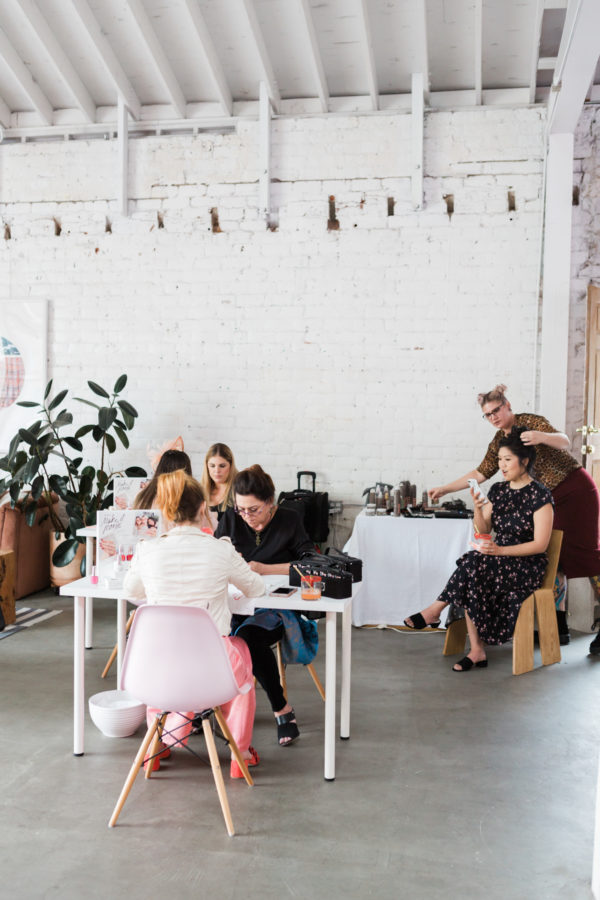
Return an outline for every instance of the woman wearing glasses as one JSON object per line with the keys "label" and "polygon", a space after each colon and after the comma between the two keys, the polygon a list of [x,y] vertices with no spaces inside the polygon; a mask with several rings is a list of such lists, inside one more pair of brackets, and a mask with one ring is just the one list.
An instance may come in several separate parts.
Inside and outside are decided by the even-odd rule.
{"label": "woman wearing glasses", "polygon": [[[514,413],[505,394],[506,385],[497,385],[494,389],[477,397],[484,417],[497,431],[489,445],[485,457],[477,468],[452,482],[432,489],[429,493],[433,500],[468,487],[467,479],[475,479],[479,484],[492,477],[498,470],[498,448],[501,440],[515,426],[527,429],[521,433],[522,444],[536,448],[535,474],[537,479],[552,492],[554,503],[554,528],[564,532],[559,564],[561,572],[568,578],[589,577],[596,593],[600,595],[600,545],[599,526],[600,498],[595,483],[588,473],[566,449],[571,445],[567,435],[556,430],[543,416],[527,413]],[[439,616],[445,605],[437,601],[404,621],[408,627],[420,629],[439,622]],[[569,637],[564,609],[557,612],[561,643],[568,643]],[[600,655],[600,634],[590,645],[590,653]]]}
{"label": "woman wearing glasses", "polygon": [[[291,562],[298,559],[305,552],[314,548],[296,511],[276,506],[274,484],[270,476],[257,464],[238,473],[234,481],[235,507],[224,511],[214,537],[229,537],[235,548],[248,563],[251,569],[261,575],[275,574],[288,575]],[[300,736],[293,707],[286,701],[280,682],[276,661],[271,646],[280,641],[294,644],[300,662],[307,663],[314,657],[318,643],[315,622],[308,622],[295,612],[286,610],[259,609],[250,617],[234,616],[232,620],[232,633],[244,639],[250,649],[254,674],[266,693],[276,719],[279,745],[287,746]]]}

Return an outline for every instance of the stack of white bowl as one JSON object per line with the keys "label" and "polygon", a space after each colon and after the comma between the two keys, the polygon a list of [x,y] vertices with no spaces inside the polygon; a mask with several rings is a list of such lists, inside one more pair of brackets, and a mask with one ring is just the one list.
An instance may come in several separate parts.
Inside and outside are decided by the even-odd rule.
{"label": "stack of white bowl", "polygon": [[146,706],[126,691],[114,690],[94,694],[89,700],[89,711],[93,722],[104,735],[110,737],[126,737],[134,734],[145,719],[146,715]]}

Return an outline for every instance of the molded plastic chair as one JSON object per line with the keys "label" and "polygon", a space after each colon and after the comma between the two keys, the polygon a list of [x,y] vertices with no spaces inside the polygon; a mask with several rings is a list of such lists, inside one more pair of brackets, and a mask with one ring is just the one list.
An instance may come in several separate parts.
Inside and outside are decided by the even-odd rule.
{"label": "molded plastic chair", "polygon": [[[249,785],[254,784],[247,767],[218,706],[250,691],[252,680],[238,688],[223,640],[210,614],[201,607],[168,605],[141,605],[137,610],[131,629],[124,658],[121,687],[147,705],[161,710],[148,729],[131,768],[109,822],[109,828],[114,826],[145,758],[156,753],[167,713],[182,710],[203,711],[202,724],[213,774],[228,834],[234,835],[234,829],[209,717],[212,711]],[[152,763],[146,767],[146,779],[152,775]]]}
{"label": "molded plastic chair", "polygon": [[[541,587],[528,596],[521,606],[513,635],[513,675],[521,675],[534,669],[534,611],[537,616],[540,648],[543,666],[560,662],[561,658],[553,588],[557,571],[563,532],[559,530],[553,530],[547,550],[548,560],[547,567]],[[451,623],[447,629],[443,654],[452,655],[464,652],[467,632],[466,619],[462,618]]]}

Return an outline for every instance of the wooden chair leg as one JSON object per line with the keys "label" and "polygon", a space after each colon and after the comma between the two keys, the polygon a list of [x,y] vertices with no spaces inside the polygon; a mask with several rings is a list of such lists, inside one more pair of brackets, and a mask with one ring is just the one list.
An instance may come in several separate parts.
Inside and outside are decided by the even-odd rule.
{"label": "wooden chair leg", "polygon": [[153,741],[158,727],[158,721],[156,718],[151,724],[148,729],[129,772],[109,822],[108,827],[114,827],[133,784],[138,774],[151,742]]}
{"label": "wooden chair leg", "polygon": [[[152,756],[158,752],[158,745],[162,736],[164,725],[167,715],[165,712],[163,715],[157,718],[157,726],[148,755],[148,756]],[[154,772],[153,765],[149,764],[146,768],[145,773],[145,779],[149,780]]]}
{"label": "wooden chair leg", "polygon": [[531,671],[534,666],[534,595],[530,594],[522,605],[518,616],[513,636],[513,675],[519,675]]}
{"label": "wooden chair leg", "polygon": [[227,741],[244,775],[245,780],[249,786],[253,786],[254,783],[247,766],[246,762],[243,758],[238,746],[229,729],[220,707],[214,707],[214,714],[222,733]]}
{"label": "wooden chair leg", "polygon": [[558,629],[553,591],[549,589],[539,589],[534,593],[536,614],[537,615],[539,639],[542,662],[544,666],[560,662],[561,658]]}
{"label": "wooden chair leg", "polygon": [[202,720],[203,730],[205,738],[214,779],[226,825],[228,835],[232,837],[235,833],[224,782],[210,722],[207,718]]}
{"label": "wooden chair leg", "polygon": [[309,663],[304,667],[307,669],[311,676],[323,701],[325,701],[325,691],[313,664]]}
{"label": "wooden chair leg", "polygon": [[463,653],[465,649],[467,632],[466,619],[462,618],[454,621],[447,627],[443,653],[443,655],[453,655]]}
{"label": "wooden chair leg", "polygon": [[[109,671],[116,658],[118,650],[118,644],[115,645],[110,655],[103,671],[100,678],[105,678]],[[135,615],[135,608],[131,613],[126,624],[126,636],[129,632]]]}
{"label": "wooden chair leg", "polygon": [[279,641],[276,646],[276,651],[278,668],[279,672],[280,681],[282,689],[286,701],[287,703],[287,685],[285,667],[282,657],[281,646]]}

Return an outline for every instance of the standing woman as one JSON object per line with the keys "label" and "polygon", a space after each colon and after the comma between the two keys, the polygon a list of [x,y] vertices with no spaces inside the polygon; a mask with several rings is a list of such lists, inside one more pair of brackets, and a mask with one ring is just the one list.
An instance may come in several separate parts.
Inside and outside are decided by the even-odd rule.
{"label": "standing woman", "polygon": [[207,452],[200,481],[207,499],[208,513],[213,529],[216,530],[218,522],[226,509],[234,506],[233,484],[237,471],[232,451],[228,446],[222,443],[214,443]]}
{"label": "standing woman", "polygon": [[[523,445],[536,447],[535,477],[552,492],[555,507],[553,527],[564,532],[559,563],[560,570],[566,578],[589,577],[596,594],[600,596],[600,539],[599,530],[600,498],[595,483],[588,473],[568,451],[570,441],[566,434],[559,432],[542,416],[528,413],[514,413],[505,394],[506,385],[498,385],[492,390],[477,396],[484,417],[497,431],[487,450],[485,457],[477,468],[448,484],[434,488],[429,492],[432,499],[438,499],[449,493],[467,488],[467,479],[473,478],[480,483],[492,477],[498,470],[498,450],[501,440],[515,426],[527,429],[520,434]],[[415,622],[415,616],[411,616],[405,623],[411,627],[422,627],[438,619],[443,606],[436,603],[422,611],[422,618]],[[561,643],[568,643],[568,630],[565,611],[560,609],[557,613]],[[590,645],[590,653],[600,656],[600,634]]]}

